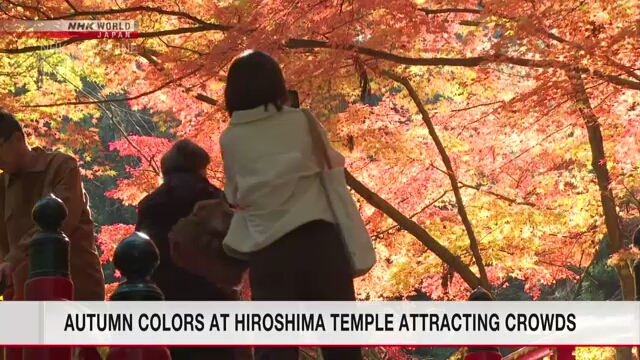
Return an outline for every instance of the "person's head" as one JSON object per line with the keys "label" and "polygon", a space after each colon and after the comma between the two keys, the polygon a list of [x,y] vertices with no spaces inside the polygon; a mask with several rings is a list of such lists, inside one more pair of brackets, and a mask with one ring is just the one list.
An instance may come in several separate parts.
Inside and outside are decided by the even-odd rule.
{"label": "person's head", "polygon": [[283,73],[277,61],[267,54],[263,52],[249,50],[244,53],[235,59],[230,66],[227,76],[227,80],[225,90],[225,100],[227,112],[231,115],[237,111],[249,110],[263,106],[267,109],[268,104],[272,104],[279,112],[288,102],[288,93]]}
{"label": "person's head", "polygon": [[24,161],[29,158],[25,155],[29,150],[26,141],[26,137],[23,129],[19,121],[10,113],[0,109],[0,170],[10,174],[19,171],[22,167]]}
{"label": "person's head", "polygon": [[210,161],[210,156],[202,147],[187,139],[182,139],[175,142],[172,146],[163,156],[160,163],[162,176],[165,178],[176,173],[197,173],[206,176],[206,171]]}

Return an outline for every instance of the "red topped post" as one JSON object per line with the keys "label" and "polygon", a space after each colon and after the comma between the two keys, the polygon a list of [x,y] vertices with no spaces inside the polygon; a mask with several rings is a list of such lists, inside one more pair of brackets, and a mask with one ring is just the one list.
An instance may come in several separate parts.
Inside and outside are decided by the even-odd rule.
{"label": "red topped post", "polygon": [[[28,279],[24,285],[24,300],[31,301],[44,301],[73,300],[74,288],[70,275],[69,258],[69,252],[70,242],[66,235],[60,230],[67,215],[66,205],[59,199],[51,195],[39,201],[34,207],[32,213],[33,220],[41,230],[32,238],[29,246],[28,263]],[[72,347],[54,347],[50,348],[32,347],[24,347],[22,360],[72,360]]]}
{"label": "red topped post", "polygon": [[[125,279],[116,289],[110,299],[114,301],[164,301],[164,296],[160,289],[151,281],[150,277],[159,264],[159,251],[153,242],[145,235],[141,233],[134,233],[122,241],[115,250],[112,263]],[[147,347],[143,348],[127,347],[110,347],[106,360],[171,360],[170,351],[165,347]]]}
{"label": "red topped post", "polygon": [[577,347],[566,346],[562,346],[564,347],[558,347],[556,351],[556,360],[576,360],[576,358],[574,352],[576,348]]}

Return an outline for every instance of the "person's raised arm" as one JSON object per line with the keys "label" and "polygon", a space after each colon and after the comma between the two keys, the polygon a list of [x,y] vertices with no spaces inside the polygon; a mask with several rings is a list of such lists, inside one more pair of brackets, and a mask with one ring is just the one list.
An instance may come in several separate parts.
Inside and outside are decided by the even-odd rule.
{"label": "person's raised arm", "polygon": [[[45,187],[52,188],[51,193],[62,201],[65,205],[67,209],[67,217],[63,223],[61,231],[68,235],[78,226],[83,211],[87,210],[86,207],[87,201],[82,182],[82,178],[78,164],[74,158],[69,157],[61,161],[56,169],[50,169],[55,172],[50,184],[45,184]],[[5,260],[15,266],[20,265],[26,258],[29,244],[32,238],[38,231],[38,227],[35,224],[19,241],[17,245],[11,249]],[[46,196],[50,194],[42,194]]]}

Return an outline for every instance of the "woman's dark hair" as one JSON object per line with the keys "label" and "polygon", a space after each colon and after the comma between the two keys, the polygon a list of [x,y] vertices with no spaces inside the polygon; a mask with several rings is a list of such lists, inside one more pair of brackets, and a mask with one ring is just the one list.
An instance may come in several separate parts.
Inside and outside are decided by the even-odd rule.
{"label": "woman's dark hair", "polygon": [[274,105],[278,111],[282,110],[283,105],[288,101],[288,93],[283,73],[277,61],[267,54],[263,52],[249,50],[238,57],[232,62],[227,75],[227,81],[225,89],[225,100],[227,112],[231,115],[237,111],[250,110],[264,105],[266,111],[269,104]]}
{"label": "woman's dark hair", "polygon": [[162,157],[160,162],[162,175],[164,177],[177,173],[192,172],[199,172],[207,168],[210,162],[210,156],[202,147],[187,139],[182,139],[175,142],[172,146]]}
{"label": "woman's dark hair", "polygon": [[20,133],[24,138],[25,136],[24,131],[20,123],[14,115],[4,110],[0,110],[0,139],[7,141],[16,133]]}

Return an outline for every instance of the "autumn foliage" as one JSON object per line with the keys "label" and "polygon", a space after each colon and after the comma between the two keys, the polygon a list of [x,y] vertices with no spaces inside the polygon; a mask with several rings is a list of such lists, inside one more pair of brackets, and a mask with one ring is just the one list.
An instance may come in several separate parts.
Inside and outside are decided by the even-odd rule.
{"label": "autumn foliage", "polygon": [[[129,0],[117,6],[101,1],[77,0],[19,1],[3,3],[1,17],[68,19],[139,19],[142,37],[128,40],[66,40],[55,50],[39,51],[43,40],[0,38],[0,104],[27,121],[34,140],[49,146],[64,146],[88,162],[94,153],[108,151],[137,158],[137,162],[107,195],[133,206],[159,183],[158,158],[171,141],[145,131],[121,133],[108,149],[101,149],[96,129],[99,117],[116,125],[126,120],[124,102],[134,110],[151,110],[153,123],[179,137],[189,137],[205,147],[215,158],[209,174],[214,182],[223,186],[217,138],[229,119],[222,106],[226,67],[232,58],[248,47],[268,51],[281,61],[290,86],[299,91],[303,106],[311,107],[322,119],[333,141],[347,156],[352,186],[379,253],[379,265],[356,285],[361,299],[403,298],[420,290],[435,299],[462,299],[477,285],[502,287],[511,276],[526,281],[526,290],[536,298],[542,286],[564,278],[578,278],[569,268],[588,266],[603,236],[608,233],[611,253],[629,251],[624,221],[637,211],[621,205],[638,194],[640,153],[640,8],[635,0],[487,0],[391,0],[310,1],[306,0],[193,1]],[[100,223],[103,260],[108,260],[116,243],[132,229],[130,225]],[[86,170],[87,177],[114,176],[108,167],[97,164]],[[620,276],[626,298],[630,297],[629,277]],[[625,274],[626,261],[613,261],[620,274]]]}

